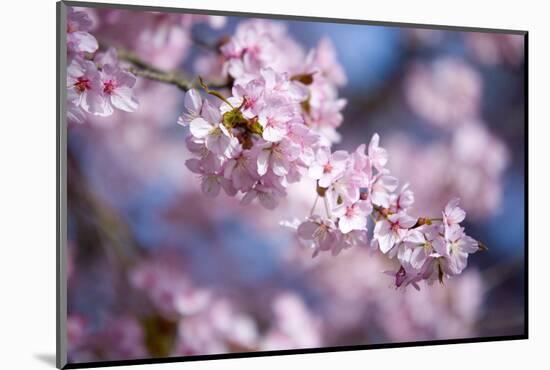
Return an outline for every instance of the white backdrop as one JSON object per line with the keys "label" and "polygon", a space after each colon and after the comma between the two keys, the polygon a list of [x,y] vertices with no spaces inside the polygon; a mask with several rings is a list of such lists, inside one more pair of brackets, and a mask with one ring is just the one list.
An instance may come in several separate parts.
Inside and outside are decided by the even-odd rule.
{"label": "white backdrop", "polygon": [[[0,86],[1,101],[0,170],[0,264],[1,289],[0,294],[0,368],[31,369],[54,368],[55,346],[55,2],[50,0],[3,1],[1,29]],[[503,1],[431,0],[369,2],[352,0],[298,2],[294,0],[261,1],[253,0],[142,0],[130,2],[138,4],[346,18],[529,30],[530,162],[530,212],[529,216],[530,242],[530,340],[520,341],[350,352],[139,366],[131,369],[226,369],[333,368],[358,369],[385,367],[414,369],[419,368],[463,369],[467,366],[485,369],[514,369],[533,363],[549,363],[543,352],[548,347],[550,306],[548,295],[550,248],[546,239],[549,221],[546,210],[550,209],[548,193],[550,120],[548,115],[550,78],[550,45],[548,13],[541,2],[516,1],[510,4]]]}

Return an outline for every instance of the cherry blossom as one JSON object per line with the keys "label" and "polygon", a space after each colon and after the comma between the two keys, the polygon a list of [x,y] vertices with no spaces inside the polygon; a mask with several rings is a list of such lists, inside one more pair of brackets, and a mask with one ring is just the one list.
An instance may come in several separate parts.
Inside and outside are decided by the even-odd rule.
{"label": "cherry blossom", "polygon": [[309,176],[319,182],[319,186],[327,188],[337,179],[344,174],[347,165],[348,153],[344,151],[338,151],[331,154],[330,151],[327,147],[323,147],[317,152],[316,159],[309,168]]}
{"label": "cherry blossom", "polygon": [[335,223],[329,219],[324,219],[318,216],[313,216],[298,226],[297,233],[298,238],[309,243],[309,247],[314,250],[313,255],[317,255],[321,251],[329,251],[335,249],[339,251],[339,246],[342,236]]}
{"label": "cherry blossom", "polygon": [[446,206],[443,212],[443,221],[446,226],[450,226],[458,224],[465,219],[465,211],[458,207],[460,200],[459,198],[455,198],[451,200]]}
{"label": "cherry blossom", "polygon": [[354,230],[366,230],[366,221],[367,217],[372,211],[372,204],[366,201],[359,200],[358,202],[351,204],[343,204],[336,207],[333,211],[333,215],[339,217],[338,226],[342,233],[346,234]]}
{"label": "cherry blossom", "polygon": [[93,22],[85,11],[78,11],[73,8],[69,7],[67,17],[67,47],[69,54],[94,53],[98,48],[98,43],[95,37],[89,33],[93,26]]}
{"label": "cherry blossom", "polygon": [[440,233],[440,229],[439,225],[423,225],[410,231],[404,241],[402,249],[410,251],[410,255],[403,251],[398,257],[403,263],[408,263],[415,269],[420,270],[429,258],[435,255],[444,253],[446,246],[445,238]]}
{"label": "cherry blossom", "polygon": [[404,213],[399,213],[387,216],[376,222],[376,224],[374,228],[373,243],[377,243],[379,248],[383,253],[387,253],[404,241],[408,234],[411,227],[416,223],[415,219]]}
{"label": "cherry blossom", "polygon": [[[369,248],[400,264],[392,273],[397,287],[412,285],[416,288],[421,280],[432,282],[460,274],[466,266],[468,255],[479,250],[478,242],[466,235],[460,225],[466,214],[458,205],[458,199],[451,200],[442,212],[442,218],[412,217],[416,195],[407,182],[399,189],[399,180],[388,170],[389,154],[380,144],[381,137],[375,132],[368,143],[361,144],[352,152],[331,148],[340,138],[337,128],[341,125],[346,101],[338,96],[338,88],[346,83],[346,75],[336,56],[335,47],[328,38],[321,39],[317,46],[307,52],[289,35],[284,24],[262,20],[240,22],[234,34],[219,42],[216,62],[218,81],[227,81],[223,88],[212,88],[201,78],[197,79],[203,91],[184,85],[183,111],[177,122],[187,133],[184,143],[190,156],[184,165],[197,176],[201,191],[213,199],[223,192],[230,197],[240,197],[243,206],[256,202],[268,210],[274,210],[287,195],[290,185],[309,178],[316,181],[310,192],[316,196],[310,215],[293,223],[298,240],[313,251],[313,257],[324,251],[336,255],[349,248]],[[67,113],[70,121],[84,122],[87,114],[103,117],[114,114],[115,109],[133,113],[139,108],[134,89],[137,79],[127,61],[120,61],[114,48],[98,51],[94,36],[88,33],[92,28],[92,22],[86,13],[70,11],[68,22],[68,45],[72,54],[67,73],[68,103]],[[409,97],[411,105],[419,115],[433,118],[441,125],[478,114],[478,97],[481,90],[477,78],[461,60],[444,59],[433,65],[416,67],[407,84],[412,92],[420,79],[423,83],[421,98]],[[184,16],[173,14],[167,17],[155,15],[145,22],[139,40],[154,39],[153,47],[162,49],[176,42],[184,51],[192,24],[203,21],[218,26],[221,20],[202,16]],[[466,81],[463,85],[456,87],[454,72],[459,71]],[[477,153],[462,154],[465,161],[478,161]],[[439,103],[435,108],[425,108],[428,100]],[[455,145],[465,145],[461,136],[456,134]],[[147,51],[137,48],[138,54],[147,55]],[[121,16],[118,12],[112,12],[113,20]],[[444,80],[443,87],[433,81]],[[369,230],[372,226],[372,237],[369,241]],[[153,75],[162,71],[153,68]],[[463,125],[472,129],[475,124]]]}
{"label": "cherry blossom", "polygon": [[392,213],[398,213],[402,211],[406,211],[410,209],[414,203],[414,199],[415,200],[413,191],[409,187],[409,183],[405,183],[402,187],[399,193],[395,193],[390,196],[390,204],[389,208]]}
{"label": "cherry blossom", "polygon": [[103,92],[103,86],[100,73],[94,63],[86,60],[74,59],[68,67],[67,74],[68,101],[75,106],[82,108],[85,112],[101,116],[107,115],[113,112],[106,108]]}
{"label": "cherry blossom", "polygon": [[380,147],[379,146],[379,141],[380,139],[378,134],[374,134],[372,137],[368,147],[368,156],[372,164],[378,171],[382,171],[387,163],[388,157],[386,150]]}
{"label": "cherry blossom", "polygon": [[185,112],[179,117],[177,123],[185,127],[189,125],[193,120],[201,115],[203,105],[203,101],[201,96],[196,89],[191,89],[185,94],[184,101]]}
{"label": "cherry blossom", "polygon": [[134,112],[138,107],[138,102],[134,95],[132,88],[134,87],[136,80],[135,76],[115,65],[107,64],[103,68],[101,72],[103,87],[103,92],[106,102],[106,115],[110,115],[113,111],[113,107],[128,112]]}
{"label": "cherry blossom", "polygon": [[474,253],[479,250],[478,242],[464,233],[464,229],[458,225],[455,224],[450,226],[445,226],[445,238],[447,243],[446,246],[447,249],[443,255],[448,263],[446,266],[446,272],[450,275],[455,275],[460,274],[467,264],[468,254]]}

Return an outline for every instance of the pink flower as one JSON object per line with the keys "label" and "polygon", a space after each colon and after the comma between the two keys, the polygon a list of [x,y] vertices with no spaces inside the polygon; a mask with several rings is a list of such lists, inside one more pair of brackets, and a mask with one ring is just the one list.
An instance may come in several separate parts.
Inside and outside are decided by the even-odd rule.
{"label": "pink flower", "polygon": [[250,119],[257,115],[261,108],[263,95],[265,90],[265,85],[262,80],[256,79],[249,82],[245,85],[235,84],[232,89],[232,97],[228,98],[228,101],[235,107],[241,107],[241,111],[244,117]]}
{"label": "pink flower", "polygon": [[385,254],[387,253],[403,241],[408,234],[409,230],[417,221],[403,212],[398,214],[394,214],[377,221],[374,228],[373,242],[377,242],[380,250]]}
{"label": "pink flower", "polygon": [[348,101],[338,98],[337,91],[333,85],[324,83],[315,83],[309,86],[309,93],[308,108],[304,118],[308,125],[313,128],[324,138],[325,146],[340,141],[340,135],[335,129],[341,125],[343,118],[342,111]]}
{"label": "pink flower", "polygon": [[242,199],[241,204],[245,205],[250,204],[253,200],[257,198],[262,206],[268,209],[273,209],[277,207],[278,203],[277,198],[280,196],[275,189],[269,186],[263,185],[265,184],[258,183],[252,189],[248,191]]}
{"label": "pink flower", "polygon": [[368,156],[372,164],[377,170],[382,172],[388,160],[388,156],[386,150],[380,147],[379,146],[379,134],[374,134],[369,144],[368,149]]}
{"label": "pink flower", "polygon": [[112,107],[128,112],[134,112],[138,107],[138,103],[134,95],[133,90],[136,80],[134,75],[116,66],[107,63],[103,68],[101,74],[103,86],[103,93],[106,99],[105,110],[107,115],[111,115],[113,111]]}
{"label": "pink flower", "polygon": [[358,201],[360,197],[360,189],[363,184],[363,178],[360,173],[355,172],[350,167],[345,172],[343,176],[339,178],[332,183],[332,191],[331,193],[334,199],[333,200],[337,202],[338,200],[349,203],[353,203]]}
{"label": "pink flower", "polygon": [[249,191],[256,182],[258,178],[255,160],[250,151],[244,150],[227,161],[224,167],[224,177],[231,180],[235,188],[244,192]]}
{"label": "pink flower", "polygon": [[276,102],[270,102],[270,104],[258,114],[258,121],[263,128],[263,132],[262,136],[266,141],[273,142],[281,141],[288,133],[288,124],[294,117],[293,111],[288,107],[280,105]]}
{"label": "pink flower", "polygon": [[448,202],[443,213],[443,219],[445,225],[450,226],[458,224],[465,219],[465,211],[461,209],[458,205],[460,201],[457,197]]}
{"label": "pink flower", "polygon": [[[343,241],[340,245],[344,248],[355,247],[364,247],[368,246],[368,240],[367,229],[363,230],[353,230],[348,233],[342,235]],[[337,255],[340,251],[337,247],[333,248],[333,255]]]}
{"label": "pink flower", "polygon": [[186,161],[186,166],[193,172],[199,174],[211,173],[215,173],[220,171],[223,163],[223,158],[211,152],[205,147],[203,143],[197,144],[198,148],[190,148],[190,144],[193,141],[188,141],[188,148],[191,151],[197,149],[198,158],[191,158]]}
{"label": "pink flower", "polygon": [[394,283],[396,288],[406,287],[411,284],[416,290],[420,290],[418,283],[423,277],[415,271],[408,271],[404,266],[400,266],[400,268],[396,271],[385,271],[384,273],[393,277],[394,277]]}
{"label": "pink flower", "polygon": [[365,154],[366,145],[361,143],[351,155],[352,166],[354,170],[358,173],[363,173],[367,178],[363,181],[368,184],[368,181],[372,175],[372,171],[370,158]]}
{"label": "pink flower", "polygon": [[373,204],[386,208],[389,208],[392,195],[391,193],[396,190],[398,181],[395,177],[387,175],[378,174],[371,183],[369,189],[370,194],[370,198]]}
{"label": "pink flower", "polygon": [[234,196],[237,191],[234,187],[232,182],[225,178],[216,168],[219,167],[219,163],[214,156],[207,156],[201,159],[193,158],[186,161],[187,168],[193,172],[199,174],[201,181],[201,191],[208,196],[213,198],[218,196],[222,187],[228,196]]}
{"label": "pink flower", "polygon": [[291,164],[297,157],[299,154],[299,148],[289,140],[285,139],[277,143],[266,143],[262,145],[258,145],[259,152],[257,158],[257,171],[260,176],[265,175],[270,168],[276,176],[284,176],[288,174],[290,170]]}
{"label": "pink flower", "polygon": [[260,70],[261,79],[265,85],[267,96],[270,99],[283,97],[293,103],[300,103],[307,99],[309,92],[306,86],[299,82],[290,80],[287,73],[278,73],[273,69],[268,67]]}
{"label": "pink flower", "polygon": [[80,124],[84,122],[86,118],[85,113],[79,105],[76,105],[74,101],[72,101],[68,100],[67,109],[67,118],[69,122],[77,123]]}
{"label": "pink flower", "polygon": [[392,194],[390,197],[390,208],[389,206],[390,211],[394,213],[398,213],[402,211],[406,211],[413,205],[414,201],[414,194],[410,188],[408,182],[401,188],[401,191],[397,194]]}
{"label": "pink flower", "polygon": [[332,83],[338,86],[342,86],[346,84],[347,80],[344,69],[338,62],[334,46],[329,38],[324,37],[319,42],[316,48],[309,53],[307,63],[309,66],[308,70],[315,72],[319,72],[321,75]]}
{"label": "pink flower", "polygon": [[189,126],[190,122],[199,117],[201,114],[203,103],[200,93],[196,89],[191,89],[186,92],[184,99],[184,103],[185,111],[178,119],[178,124],[185,126]]}
{"label": "pink flower", "polygon": [[333,215],[339,217],[338,222],[338,227],[342,233],[346,234],[354,230],[366,230],[368,216],[372,211],[372,205],[366,201],[359,201],[352,204],[346,204],[344,203],[333,210]]}
{"label": "pink flower", "polygon": [[464,229],[458,225],[455,224],[450,226],[445,226],[446,252],[443,256],[448,261],[448,265],[446,267],[446,272],[451,275],[456,275],[461,273],[466,268],[467,264],[468,254],[474,253],[479,250],[478,242],[464,233]]}
{"label": "pink flower", "polygon": [[321,251],[328,251],[334,249],[340,250],[340,244],[342,240],[342,235],[332,220],[322,218],[315,215],[309,218],[298,226],[297,235],[300,240],[311,244],[307,245],[314,249],[313,256],[314,257]]}
{"label": "pink flower", "polygon": [[410,253],[406,258],[403,253],[399,258],[403,264],[410,264],[415,269],[420,270],[425,263],[432,255],[444,252],[446,247],[445,240],[440,233],[440,226],[430,225],[424,225],[409,231],[404,241],[404,249],[410,250]]}
{"label": "pink flower", "polygon": [[233,136],[221,122],[221,115],[218,109],[214,107],[206,100],[203,107],[203,112],[202,116],[196,118],[190,122],[190,132],[195,138],[204,140],[206,148],[217,155],[222,155],[226,157],[230,157],[232,152],[237,148],[239,144],[237,139]]}
{"label": "pink flower", "polygon": [[294,123],[289,125],[288,129],[288,133],[286,137],[291,141],[298,146],[299,150],[300,150],[299,159],[305,166],[309,166],[315,158],[315,154],[314,149],[318,144],[320,139],[318,135],[305,125],[301,123]]}
{"label": "pink flower", "polygon": [[95,37],[88,32],[92,28],[93,24],[87,13],[83,11],[77,11],[70,7],[69,6],[67,17],[67,48],[69,52],[80,53],[94,53],[98,48],[98,43]]}
{"label": "pink flower", "polygon": [[[257,76],[262,68],[270,67],[279,72],[288,72],[301,58],[301,52],[300,47],[286,34],[286,28],[283,23],[255,19],[239,23],[234,36],[220,48],[222,54],[227,58],[227,69],[230,75],[239,82],[247,82]],[[284,50],[288,52],[281,52]]]}
{"label": "pink flower", "polygon": [[309,168],[308,174],[313,179],[318,180],[320,186],[327,189],[333,182],[343,175],[346,169],[348,157],[349,157],[348,153],[344,151],[337,151],[331,154],[329,148],[325,147],[321,147],[317,152],[316,159]]}
{"label": "pink flower", "polygon": [[108,109],[103,96],[103,86],[101,80],[100,74],[93,62],[75,58],[68,67],[67,72],[67,76],[68,100],[73,104],[80,107],[85,111],[92,114],[102,116],[108,115],[113,112]]}
{"label": "pink flower", "polygon": [[76,122],[83,121],[83,115],[74,107],[79,107],[89,113],[103,117],[111,115],[114,107],[131,113],[137,109],[138,103],[133,94],[133,87],[136,81],[135,77],[130,73],[118,67],[118,61],[114,49],[110,49],[105,53],[99,54],[95,63],[78,56],[72,59],[67,71],[68,100],[70,104],[68,115],[69,119]]}
{"label": "pink flower", "polygon": [[216,197],[219,193],[222,187],[227,194],[227,195],[232,196],[236,194],[236,191],[231,183],[220,174],[206,174],[202,176],[201,186],[201,190],[207,195],[211,197]]}

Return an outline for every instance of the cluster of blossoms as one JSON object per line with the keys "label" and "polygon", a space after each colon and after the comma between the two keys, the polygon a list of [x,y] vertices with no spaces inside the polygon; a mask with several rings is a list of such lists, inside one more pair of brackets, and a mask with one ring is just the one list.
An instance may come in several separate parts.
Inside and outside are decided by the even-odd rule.
{"label": "cluster of blossoms", "polygon": [[410,217],[407,212],[414,202],[414,196],[406,183],[397,193],[398,181],[385,166],[389,160],[386,150],[379,146],[379,136],[375,133],[368,146],[362,144],[352,154],[342,150],[332,152],[302,120],[298,110],[301,84],[289,80],[269,69],[260,71],[262,78],[250,81],[245,87],[237,85],[233,88],[233,96],[227,99],[214,92],[224,102],[217,106],[204,98],[195,90],[188,91],[185,100],[186,110],[178,122],[191,128],[186,144],[195,157],[187,161],[188,168],[202,177],[202,191],[211,196],[218,195],[222,187],[230,197],[243,192],[242,202],[246,204],[257,198],[262,205],[269,209],[276,207],[278,197],[284,197],[286,185],[306,175],[317,182],[316,192],[324,201],[326,217],[312,214],[308,219],[296,226],[299,240],[313,249],[314,256],[323,251],[330,251],[335,255],[349,247],[367,245],[367,218],[372,217],[375,223],[371,246],[392,258],[397,256],[401,266],[396,275],[396,286],[413,284],[416,288],[418,280],[443,281],[444,277],[457,275],[465,268],[468,254],[478,250],[478,243],[466,235],[458,224],[463,218],[450,216],[456,214],[464,214],[455,201],[450,202],[444,213],[442,225],[434,225],[435,219]]}
{"label": "cluster of blossoms", "polygon": [[301,118],[306,124],[317,132],[321,134],[321,138],[329,144],[339,141],[340,137],[336,131],[343,121],[342,110],[346,104],[346,100],[338,97],[338,88],[346,83],[346,77],[342,66],[338,63],[335,50],[329,38],[322,38],[316,47],[307,53],[288,33],[284,24],[255,19],[243,22],[239,24],[233,36],[222,42],[219,51],[221,55],[212,56],[218,67],[218,74],[233,81],[235,86],[239,85],[245,87],[252,81],[262,77],[262,70],[268,68],[274,71],[279,81],[287,79],[301,83],[299,95],[293,97],[299,99]]}
{"label": "cluster of blossoms", "polygon": [[133,88],[136,82],[135,76],[121,67],[114,49],[110,49],[104,53],[96,53],[98,49],[98,43],[95,37],[89,32],[92,27],[92,21],[87,13],[83,11],[77,11],[72,8],[68,8],[67,25],[67,48],[68,56],[67,81],[68,117],[70,121],[80,123],[85,120],[85,113],[101,116],[109,116],[117,109],[128,112],[134,112],[138,107],[138,103],[134,95]]}
{"label": "cluster of blossoms", "polygon": [[[379,144],[379,137],[375,134],[368,146],[361,144],[353,154],[342,150],[331,152],[331,145],[340,139],[336,129],[342,122],[342,110],[346,102],[338,97],[337,88],[346,82],[346,77],[336,58],[334,48],[328,39],[322,39],[316,48],[307,53],[287,33],[282,24],[260,20],[252,20],[240,23],[234,35],[218,44],[217,60],[220,65],[220,72],[230,87],[230,94],[212,90],[199,79],[208,97],[203,97],[195,88],[187,91],[184,102],[185,110],[177,122],[190,130],[185,144],[194,157],[186,161],[186,167],[200,176],[202,192],[215,197],[223,189],[228,196],[242,195],[241,203],[248,204],[257,199],[264,208],[274,209],[286,194],[289,184],[298,182],[306,176],[316,181],[317,198],[310,216],[296,227],[298,238],[313,249],[314,256],[325,250],[335,255],[345,248],[368,245],[367,227],[369,216],[375,224],[371,245],[392,258],[398,256],[401,266],[396,276],[396,286],[413,284],[422,279],[430,280],[458,274],[464,264],[453,260],[457,253],[452,245],[458,240],[467,240],[476,247],[458,249],[471,253],[478,245],[461,233],[435,229],[430,218],[414,219],[406,213],[415,199],[407,184],[397,193],[398,182],[385,167],[388,161],[387,153]],[[138,106],[133,89],[137,79],[121,65],[113,47],[102,53],[98,52],[98,42],[90,33],[93,23],[87,13],[69,8],[67,25],[69,120],[83,121],[84,112],[101,117],[113,114],[115,108],[127,112],[135,111]],[[457,101],[452,89],[444,85],[443,92],[451,91],[451,96],[441,96],[440,121],[454,121],[456,116],[475,115],[480,88],[474,77],[463,67],[460,80],[465,80],[471,93],[463,96],[464,87],[457,92],[464,104],[447,109],[445,104],[448,100]],[[419,266],[418,254],[407,253],[419,232],[427,239],[441,233],[447,250],[424,248],[426,257]],[[153,17],[155,28],[170,30],[180,27],[188,31],[193,23],[207,20],[172,15],[167,17]],[[451,71],[461,66],[453,59],[436,66],[436,81],[443,80],[454,86]],[[314,213],[318,198],[324,200],[325,218]],[[416,78],[425,79],[431,76],[421,70]],[[425,99],[432,101],[434,94]]]}
{"label": "cluster of blossoms", "polygon": [[319,136],[304,124],[300,110],[300,100],[304,95],[300,83],[290,80],[284,75],[276,74],[272,69],[263,69],[259,78],[251,81],[244,86],[236,84],[233,88],[233,96],[218,105],[204,98],[195,90],[190,90],[185,97],[186,112],[179,118],[179,123],[190,128],[190,135],[187,140],[187,147],[196,157],[187,161],[188,169],[202,176],[202,188],[205,193],[216,196],[222,187],[228,195],[235,195],[238,191],[244,194],[243,203],[249,203],[256,198],[267,208],[272,209],[276,207],[278,199],[286,194],[285,189],[288,183],[299,181],[314,157],[314,148],[319,145]]}
{"label": "cluster of blossoms", "polygon": [[465,218],[465,212],[459,208],[457,199],[450,201],[447,205],[441,218],[415,218],[408,214],[414,202],[414,195],[406,183],[398,192],[398,180],[390,174],[385,166],[388,160],[387,151],[379,146],[379,137],[375,133],[365,154],[365,144],[359,146],[355,152],[336,151],[332,153],[325,148],[321,148],[309,169],[309,175],[318,182],[317,192],[325,201],[325,217],[314,214],[297,226],[298,239],[314,250],[314,256],[321,251],[331,251],[334,255],[349,247],[367,245],[367,225],[370,216],[374,224],[373,236],[370,245],[373,250],[379,250],[390,258],[397,258],[400,264],[398,271],[393,273],[396,287],[411,285],[418,289],[418,281],[425,280],[431,282],[460,274],[466,266],[468,255],[479,250],[479,243],[465,234],[463,228],[458,224]]}
{"label": "cluster of blossoms", "polygon": [[[468,254],[477,250],[477,243],[458,231],[436,230],[429,218],[415,219],[406,213],[414,201],[413,193],[405,184],[397,194],[398,180],[389,174],[387,151],[379,146],[379,137],[376,133],[368,145],[360,145],[355,152],[331,151],[331,144],[338,139],[335,129],[341,122],[340,110],[345,102],[336,99],[336,87],[345,82],[345,76],[336,60],[330,43],[323,41],[317,49],[303,57],[306,61],[300,68],[292,57],[288,58],[281,50],[294,50],[298,47],[286,34],[285,29],[276,24],[255,20],[241,24],[232,38],[221,45],[225,69],[233,82],[230,96],[226,97],[217,91],[212,91],[201,81],[204,91],[217,99],[204,99],[197,90],[189,90],[185,97],[185,111],[177,122],[189,128],[187,147],[194,157],[186,162],[187,168],[200,176],[203,193],[216,197],[222,188],[229,197],[242,193],[242,203],[247,204],[257,198],[260,204],[269,209],[276,208],[279,198],[285,196],[288,184],[300,181],[305,176],[317,181],[316,193],[324,202],[326,217],[314,214],[317,198],[310,216],[304,222],[292,224],[300,241],[313,249],[314,256],[323,251],[331,251],[334,256],[347,247],[368,245],[367,224],[370,216],[375,222],[373,239],[370,244],[392,258],[398,256],[401,266],[396,274],[396,286],[415,284],[420,280],[432,281],[434,276],[442,282],[444,277],[460,274]],[[413,262],[410,251],[420,235],[432,239],[438,232],[443,235],[444,247],[436,249],[427,240],[422,260],[415,251]],[[327,135],[326,127],[333,129]]]}
{"label": "cluster of blossoms", "polygon": [[[95,36],[90,33],[99,20],[108,25],[115,23],[122,28],[113,34],[119,37],[109,37],[101,33],[101,28],[96,30],[109,45],[124,46],[134,50],[136,54],[147,62],[153,63],[161,68],[175,68],[186,54],[191,42],[191,27],[198,23],[206,23],[217,29],[225,23],[225,18],[212,16],[153,13],[144,13],[142,22],[132,21],[133,28],[129,30],[130,25],[122,20],[123,14],[120,10],[100,11],[101,18],[96,13],[69,7],[67,17],[67,54],[68,66],[67,73],[68,117],[71,122],[82,123],[86,118],[86,113],[101,117],[111,116],[115,109],[127,112],[133,112],[139,107],[135,94],[136,76],[128,71],[127,65],[118,59],[116,50],[112,47],[103,52],[98,52],[99,44]],[[131,41],[124,39],[125,35],[131,35]]]}
{"label": "cluster of blossoms", "polygon": [[216,196],[222,187],[228,195],[243,193],[242,203],[248,203],[257,198],[262,205],[270,209],[276,208],[280,197],[285,196],[288,184],[299,181],[307,171],[313,160],[317,149],[323,146],[327,147],[339,138],[335,130],[342,122],[341,110],[346,101],[337,97],[337,87],[345,82],[346,78],[336,59],[333,47],[327,39],[321,40],[317,48],[306,55],[299,45],[287,35],[286,30],[281,24],[259,20],[251,20],[240,24],[233,37],[220,45],[222,73],[232,81],[231,96],[226,98],[219,93],[210,91],[205,85],[206,91],[220,99],[215,102],[205,99],[195,90],[188,91],[185,98],[185,111],[178,121],[183,126],[189,125],[191,134],[187,141],[188,148],[196,157],[187,162],[188,168],[201,176],[203,192]]}

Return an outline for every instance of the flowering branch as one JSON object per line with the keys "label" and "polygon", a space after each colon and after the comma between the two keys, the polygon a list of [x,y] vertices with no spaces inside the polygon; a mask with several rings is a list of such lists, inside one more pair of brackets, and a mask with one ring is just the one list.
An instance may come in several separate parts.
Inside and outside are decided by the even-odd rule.
{"label": "flowering branch", "polygon": [[[121,48],[115,48],[119,59],[128,62],[134,66],[127,67],[127,70],[137,76],[164,83],[171,84],[184,91],[187,91],[192,88],[202,86],[201,83],[197,83],[197,81],[191,81],[179,72],[175,72],[165,71],[151,64],[144,61],[135,54]],[[220,89],[230,87],[230,84],[226,82],[220,84],[208,83],[209,88]]]}
{"label": "flowering branch", "polygon": [[[248,204],[255,200],[268,209],[274,209],[287,193],[288,185],[306,178],[316,181],[316,197],[309,216],[295,227],[298,241],[313,250],[313,256],[328,251],[335,255],[350,247],[369,247],[398,262],[400,267],[392,273],[396,287],[411,285],[417,289],[420,281],[443,283],[444,279],[459,275],[466,268],[468,255],[487,248],[466,234],[460,224],[465,218],[465,213],[458,205],[458,199],[450,200],[439,218],[415,217],[410,215],[415,195],[406,183],[398,192],[398,179],[392,176],[387,168],[388,154],[379,144],[380,138],[375,133],[368,144],[362,144],[353,152],[332,150],[332,144],[340,140],[337,130],[343,119],[342,111],[347,101],[338,97],[338,88],[346,82],[345,74],[336,59],[335,50],[326,38],[310,53],[295,58],[284,53],[295,45],[295,41],[267,21],[255,20],[241,23],[233,36],[214,45],[216,72],[228,82],[218,85],[206,83],[200,76],[191,81],[179,72],[165,71],[144,61],[132,52],[110,48],[99,54],[97,40],[87,32],[86,24],[71,23],[68,28],[68,49],[74,58],[68,69],[69,99],[76,118],[80,109],[88,113],[103,116],[111,115],[114,108],[130,112],[138,108],[132,89],[136,81],[135,76],[173,85],[186,92],[184,102],[185,110],[177,122],[190,130],[185,144],[193,157],[185,162],[188,169],[199,176],[202,190],[207,196],[216,197],[222,188],[228,196],[242,195],[241,203]],[[325,217],[315,213],[319,196],[323,201]],[[194,87],[201,88],[207,94],[218,99],[206,99]],[[369,217],[374,225],[372,234],[368,235]]]}

